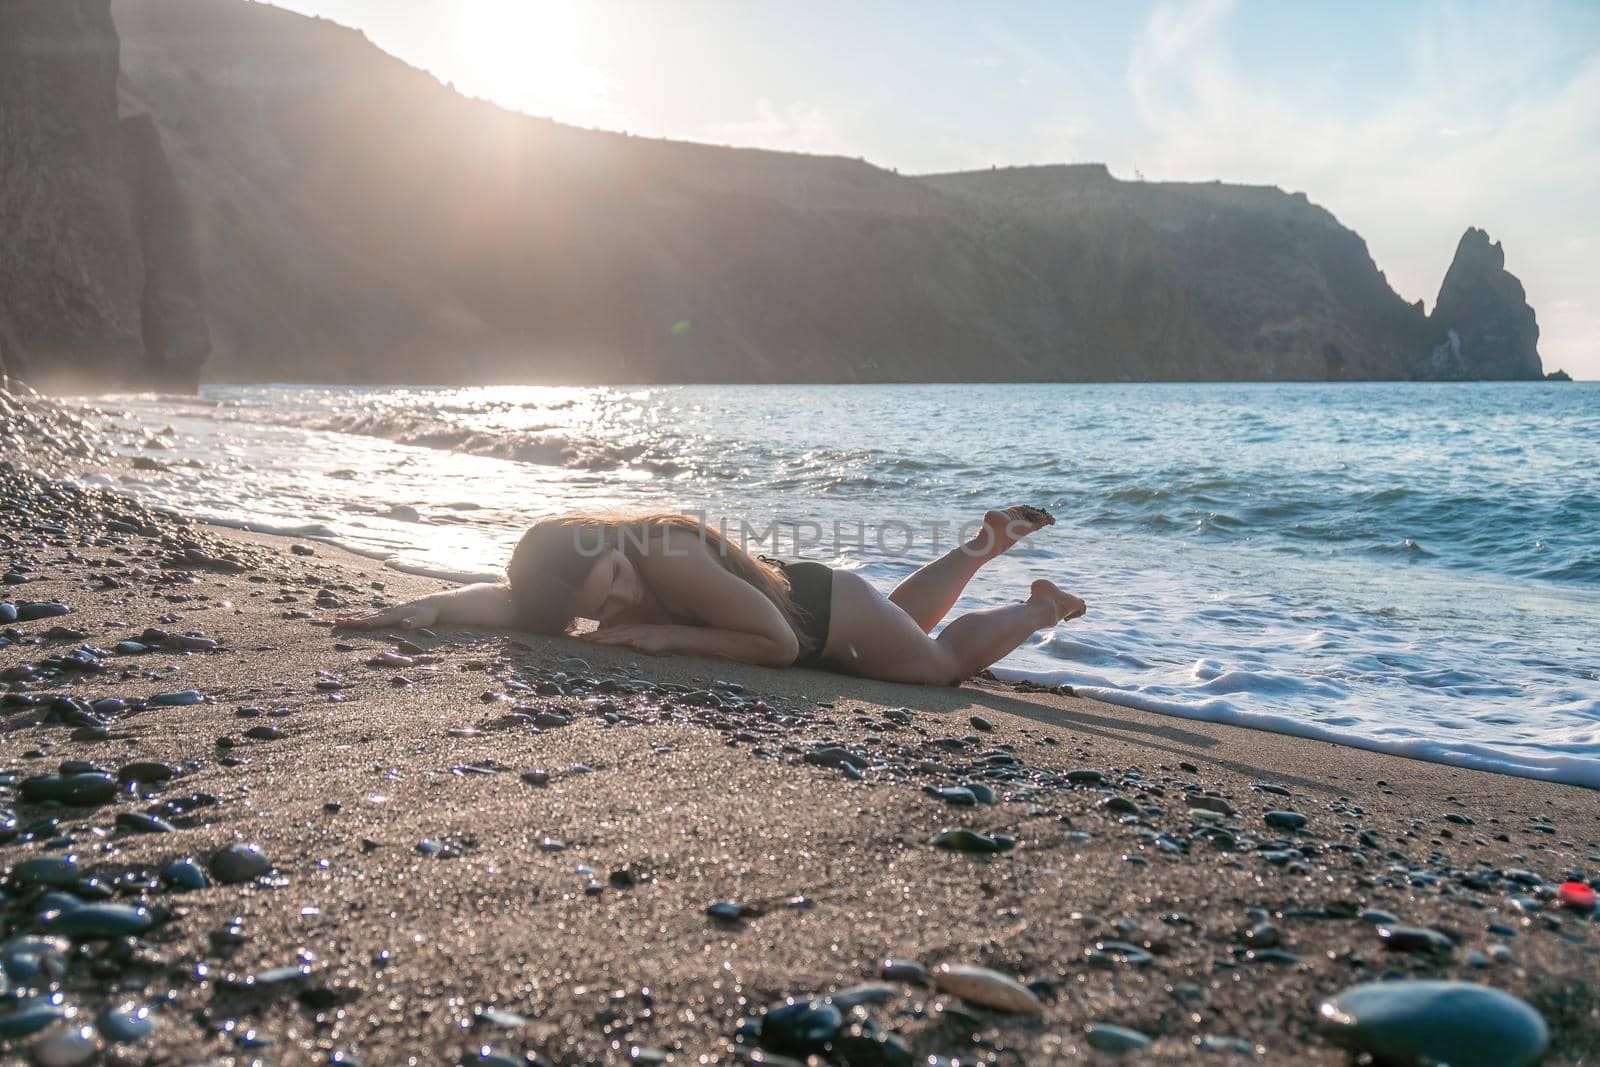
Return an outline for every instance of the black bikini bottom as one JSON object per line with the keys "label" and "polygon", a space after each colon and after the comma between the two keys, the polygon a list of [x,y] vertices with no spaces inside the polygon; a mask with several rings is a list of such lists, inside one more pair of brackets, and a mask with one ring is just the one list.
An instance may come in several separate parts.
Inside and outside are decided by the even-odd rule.
{"label": "black bikini bottom", "polygon": [[786,561],[760,557],[782,568],[789,580],[791,594],[801,625],[802,650],[792,665],[804,667],[816,667],[821,663],[831,623],[831,598],[833,579],[833,570],[824,564],[808,561]]}

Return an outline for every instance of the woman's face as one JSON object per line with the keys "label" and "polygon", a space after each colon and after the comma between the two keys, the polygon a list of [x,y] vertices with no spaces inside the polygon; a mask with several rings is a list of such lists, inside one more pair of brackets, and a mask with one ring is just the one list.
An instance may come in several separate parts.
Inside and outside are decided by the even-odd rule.
{"label": "woman's face", "polygon": [[636,568],[622,552],[614,548],[608,548],[603,554],[599,555],[584,582],[578,589],[574,609],[575,617],[593,620],[603,626],[611,624],[644,601],[644,588]]}

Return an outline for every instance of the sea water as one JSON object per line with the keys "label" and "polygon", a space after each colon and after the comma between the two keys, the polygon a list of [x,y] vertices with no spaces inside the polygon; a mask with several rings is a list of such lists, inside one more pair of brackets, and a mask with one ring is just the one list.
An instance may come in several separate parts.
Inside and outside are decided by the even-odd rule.
{"label": "sea water", "polygon": [[988,508],[1022,502],[1047,506],[1060,521],[979,572],[955,612],[1018,600],[1034,577],[1047,577],[1089,602],[1088,615],[1037,635],[996,667],[1000,676],[1069,685],[1103,700],[1178,716],[1272,730],[1467,766],[1600,788],[1600,384],[1480,383],[1468,384],[1336,384],[689,386],[627,388],[206,386],[197,397],[130,395],[84,401],[127,454],[155,457],[170,469],[118,476],[118,485],[148,500],[224,523],[326,539],[410,569],[462,578],[495,575],[529,521],[573,508],[669,509],[696,513],[758,551],[850,568],[884,590],[944,550]]}

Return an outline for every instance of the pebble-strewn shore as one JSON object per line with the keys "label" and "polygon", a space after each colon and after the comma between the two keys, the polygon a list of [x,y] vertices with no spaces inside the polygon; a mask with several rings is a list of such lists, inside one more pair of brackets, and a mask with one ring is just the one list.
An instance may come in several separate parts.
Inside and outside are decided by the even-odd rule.
{"label": "pebble-strewn shore", "polygon": [[325,619],[434,587],[329,548],[217,530],[38,474],[97,462],[96,444],[42,401],[9,399],[0,411],[0,683],[1,1040],[7,1055],[39,1063],[831,1063],[840,1065],[1134,1063],[1344,1063],[1352,1048],[1382,1061],[1475,1067],[1592,1062],[1600,1053],[1600,938],[1591,886],[1600,873],[1600,796],[1586,792],[1156,716],[988,683],[937,691],[683,659],[640,659],[566,642],[487,633],[335,634]]}

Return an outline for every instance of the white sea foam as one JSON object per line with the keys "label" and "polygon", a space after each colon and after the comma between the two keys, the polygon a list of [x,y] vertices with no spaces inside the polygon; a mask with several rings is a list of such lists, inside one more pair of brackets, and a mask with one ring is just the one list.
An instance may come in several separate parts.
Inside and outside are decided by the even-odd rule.
{"label": "white sea foam", "polygon": [[1225,699],[1175,699],[1117,687],[1081,684],[1073,671],[1032,671],[995,666],[994,676],[1006,681],[1029,681],[1042,686],[1071,685],[1075,694],[1116,705],[1181,718],[1267,731],[1432,762],[1600,789],[1600,733],[1570,737],[1569,742],[1546,745],[1542,750],[1524,751],[1413,736],[1392,728],[1379,735],[1372,732],[1373,723],[1353,715],[1338,720],[1338,726],[1301,715],[1249,710]]}

